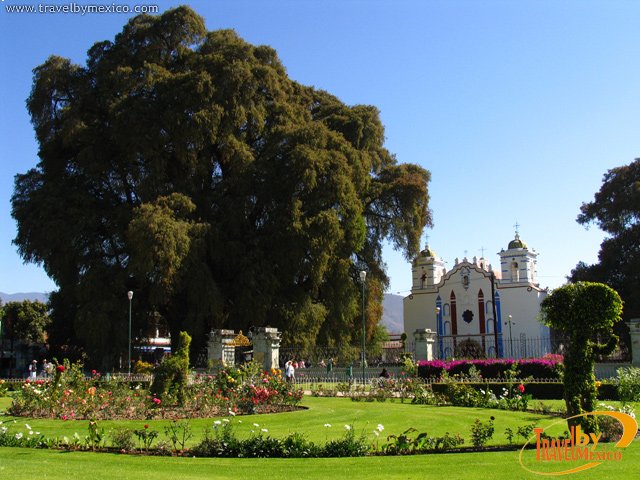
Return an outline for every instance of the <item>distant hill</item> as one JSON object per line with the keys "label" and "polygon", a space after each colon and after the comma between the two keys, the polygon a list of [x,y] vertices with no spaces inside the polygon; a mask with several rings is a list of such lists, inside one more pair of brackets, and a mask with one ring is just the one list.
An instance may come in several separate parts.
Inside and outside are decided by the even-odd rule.
{"label": "distant hill", "polygon": [[390,334],[400,334],[404,332],[403,309],[403,297],[399,295],[389,294],[385,294],[383,300],[383,314],[381,322]]}
{"label": "distant hill", "polygon": [[0,292],[0,298],[4,304],[11,302],[20,302],[24,300],[39,301],[45,303],[48,301],[48,293],[35,292],[19,293],[9,294]]}

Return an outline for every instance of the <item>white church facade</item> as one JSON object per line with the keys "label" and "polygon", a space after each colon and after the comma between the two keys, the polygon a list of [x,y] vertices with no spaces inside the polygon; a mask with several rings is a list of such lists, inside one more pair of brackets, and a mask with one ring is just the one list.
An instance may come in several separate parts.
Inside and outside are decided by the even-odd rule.
{"label": "white church facade", "polygon": [[537,278],[537,253],[526,245],[516,232],[514,240],[498,253],[501,264],[498,272],[483,258],[456,260],[452,269],[447,271],[444,263],[428,245],[412,263],[412,289],[410,295],[404,298],[404,330],[410,337],[415,332],[426,329],[436,333],[433,349],[433,358],[447,359],[461,357],[521,358],[541,355],[550,351],[550,335],[548,327],[541,324],[538,318],[540,306],[548,291],[540,288]]}

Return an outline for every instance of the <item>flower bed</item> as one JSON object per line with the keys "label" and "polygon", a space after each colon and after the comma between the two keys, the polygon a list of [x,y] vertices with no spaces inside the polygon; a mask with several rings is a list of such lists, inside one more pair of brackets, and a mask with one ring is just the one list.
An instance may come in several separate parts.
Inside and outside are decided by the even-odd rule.
{"label": "flower bed", "polygon": [[498,379],[507,377],[507,372],[515,368],[519,378],[532,377],[538,379],[559,379],[562,366],[562,357],[558,355],[548,355],[542,358],[522,359],[518,360],[510,359],[457,360],[451,360],[445,361],[441,360],[423,361],[418,362],[418,376],[425,379],[436,379],[442,377],[445,373],[451,376],[458,375],[468,375],[473,366],[483,378]]}
{"label": "flower bed", "polygon": [[53,379],[32,381],[26,380],[15,397],[9,411],[11,415],[69,420],[74,419],[142,419],[165,418],[201,418],[230,414],[257,413],[285,411],[296,407],[302,397],[302,391],[284,380],[279,370],[264,372],[251,372],[245,368],[223,370],[215,375],[197,376],[194,382],[187,386],[182,404],[170,392],[162,397],[151,394],[143,385],[113,379],[104,381],[99,373],[94,371],[89,379],[85,378],[81,365],[66,363],[57,367]]}

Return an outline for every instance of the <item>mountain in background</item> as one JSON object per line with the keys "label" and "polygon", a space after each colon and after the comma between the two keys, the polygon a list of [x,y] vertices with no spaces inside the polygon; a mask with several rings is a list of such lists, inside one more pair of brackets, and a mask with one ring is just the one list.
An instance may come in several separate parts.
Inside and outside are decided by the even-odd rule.
{"label": "mountain in background", "polygon": [[404,332],[403,309],[403,296],[391,294],[384,294],[383,303],[383,313],[381,321],[382,325],[387,329],[388,333],[393,334],[400,334]]}
{"label": "mountain in background", "polygon": [[10,302],[20,302],[24,300],[39,301],[45,303],[48,301],[48,293],[33,292],[21,293],[9,294],[0,292],[0,298],[3,304]]}
{"label": "mountain in background", "polygon": [[[404,332],[403,311],[403,297],[399,295],[389,294],[385,294],[383,300],[383,314],[381,322],[390,334],[400,334]],[[20,302],[25,300],[48,302],[48,293],[33,292],[9,294],[0,292],[0,298],[4,304],[11,302]]]}

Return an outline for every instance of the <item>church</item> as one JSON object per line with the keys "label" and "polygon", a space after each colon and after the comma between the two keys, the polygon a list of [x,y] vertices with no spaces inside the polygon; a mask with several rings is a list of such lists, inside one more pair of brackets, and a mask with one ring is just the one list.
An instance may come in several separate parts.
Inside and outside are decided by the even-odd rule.
{"label": "church", "polygon": [[516,231],[514,239],[508,243],[507,249],[499,251],[500,267],[496,272],[484,258],[456,259],[452,269],[447,271],[445,263],[428,245],[412,263],[412,291],[403,301],[405,331],[409,337],[419,329],[429,329],[436,334],[433,349],[433,358],[445,359],[458,358],[522,358],[540,356],[550,352],[550,333],[548,328],[540,323],[538,318],[540,304],[547,294],[548,289],[541,289],[537,279],[537,252],[527,246]]}

